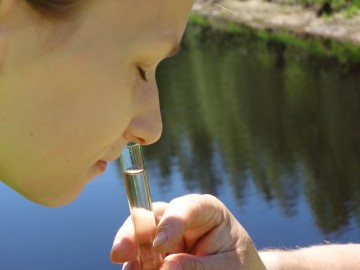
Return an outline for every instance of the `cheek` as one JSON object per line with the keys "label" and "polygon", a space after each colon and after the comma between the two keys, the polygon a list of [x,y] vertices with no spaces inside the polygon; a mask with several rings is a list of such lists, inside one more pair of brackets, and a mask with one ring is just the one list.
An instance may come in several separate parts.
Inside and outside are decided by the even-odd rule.
{"label": "cheek", "polygon": [[2,97],[0,101],[0,113],[6,122],[0,129],[0,147],[1,151],[0,162],[1,177],[22,194],[36,201],[40,198],[43,202],[51,199],[68,200],[77,196],[83,185],[94,177],[94,163],[103,157],[104,153],[108,151],[112,144],[121,137],[132,117],[135,74],[123,65],[116,66],[106,65],[97,66],[94,62],[74,58],[56,59],[34,63],[30,66],[18,70],[1,81]]}
{"label": "cheek", "polygon": [[[123,133],[131,119],[131,98],[129,95],[129,90],[123,85],[123,90],[117,89],[113,91],[114,86],[109,84],[105,85],[101,83],[95,88],[95,82],[90,84],[86,83],[77,87],[67,95],[62,97],[49,100],[39,106],[43,108],[42,111],[47,112],[46,116],[41,118],[37,125],[39,131],[48,130],[48,146],[55,145],[55,151],[62,151],[56,143],[60,141],[63,145],[64,149],[70,148],[72,159],[76,158],[80,158],[86,163],[103,158],[99,155],[101,151],[107,150],[113,142],[117,140]],[[76,91],[76,89],[86,89],[86,91]]]}
{"label": "cheek", "polygon": [[[84,130],[86,130],[87,135],[95,141],[99,139],[98,143],[104,140],[105,145],[112,142],[121,136],[130,121],[133,114],[133,100],[136,78],[135,73],[120,60],[110,61],[109,58],[99,58],[99,55],[93,56],[87,54],[83,55],[79,55],[76,62],[81,64],[71,71],[67,70],[67,83],[60,79],[60,85],[56,88],[67,90],[63,92],[63,98],[67,113],[72,115],[74,126],[70,127],[71,130],[78,132],[80,136],[84,136]],[[64,108],[58,108],[61,112]]]}
{"label": "cheek", "polygon": [[6,144],[4,151],[10,164],[7,168],[10,176],[14,172],[17,179],[32,178],[39,182],[51,182],[56,185],[65,184],[64,178],[73,181],[88,173],[86,171],[99,159],[124,132],[132,116],[133,82],[130,76],[126,77],[109,77],[106,72],[99,73],[96,68],[79,65],[66,65],[55,70],[65,70],[61,73],[39,70],[35,68],[9,80],[6,95],[0,104],[4,109],[8,124],[3,140]]}
{"label": "cheek", "polygon": [[[128,73],[124,68],[118,70],[116,75],[113,70],[116,68],[100,69],[97,65],[88,61],[84,61],[80,58],[76,62],[64,63],[58,67],[54,67],[55,71],[47,76],[51,81],[45,80],[38,86],[39,92],[38,107],[47,112],[44,121],[41,126],[48,125],[59,132],[70,133],[77,137],[89,137],[96,138],[105,136],[104,140],[115,139],[114,136],[121,136],[122,131],[130,120],[132,113],[133,91],[135,78]],[[63,72],[55,72],[60,69]]]}

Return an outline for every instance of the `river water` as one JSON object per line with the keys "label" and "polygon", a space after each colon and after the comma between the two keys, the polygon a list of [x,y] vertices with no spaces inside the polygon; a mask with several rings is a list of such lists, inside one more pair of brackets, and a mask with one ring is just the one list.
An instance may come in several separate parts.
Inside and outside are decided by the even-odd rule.
{"label": "river water", "polygon": [[[360,84],[359,67],[340,65],[335,60],[304,52],[294,47],[190,27],[185,37],[182,51],[178,56],[162,63],[157,73],[164,125],[163,137],[159,142],[144,149],[153,200],[168,201],[175,197],[191,193],[209,193],[217,196],[223,201],[249,232],[258,248],[272,247],[289,248],[329,242],[360,242]],[[4,185],[0,185],[0,270],[33,269],[37,270],[120,269],[109,262],[109,251],[117,230],[129,213],[119,163],[113,162],[105,173],[87,186],[79,198],[67,206],[51,209],[36,205],[22,198]]]}

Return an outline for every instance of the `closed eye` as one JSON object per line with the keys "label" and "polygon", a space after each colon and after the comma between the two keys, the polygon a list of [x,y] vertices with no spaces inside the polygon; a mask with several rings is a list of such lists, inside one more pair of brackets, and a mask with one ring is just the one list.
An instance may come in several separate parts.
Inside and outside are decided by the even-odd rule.
{"label": "closed eye", "polygon": [[148,82],[146,75],[146,73],[141,67],[137,66],[138,71],[140,76],[143,81]]}

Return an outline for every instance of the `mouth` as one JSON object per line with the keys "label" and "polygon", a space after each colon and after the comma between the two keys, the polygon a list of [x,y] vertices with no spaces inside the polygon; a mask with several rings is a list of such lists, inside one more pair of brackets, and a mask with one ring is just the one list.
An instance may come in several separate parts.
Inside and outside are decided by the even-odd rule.
{"label": "mouth", "polygon": [[98,160],[100,161],[97,161],[95,165],[96,165],[97,170],[101,173],[104,173],[107,167],[107,162],[103,160]]}

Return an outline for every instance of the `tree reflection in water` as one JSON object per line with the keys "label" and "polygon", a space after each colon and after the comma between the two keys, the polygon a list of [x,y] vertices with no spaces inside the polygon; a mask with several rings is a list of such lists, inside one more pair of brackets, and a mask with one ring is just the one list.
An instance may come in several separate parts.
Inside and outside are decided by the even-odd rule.
{"label": "tree reflection in water", "polygon": [[158,71],[158,79],[164,126],[163,138],[156,144],[146,149],[147,158],[158,165],[165,180],[170,171],[173,162],[177,163],[185,183],[190,190],[196,185],[203,192],[217,195],[220,185],[231,183],[233,191],[241,204],[248,181],[252,181],[265,201],[276,200],[286,215],[291,216],[296,212],[296,201],[301,192],[305,194],[318,226],[323,233],[334,232],[347,223],[354,216],[360,226],[360,98],[358,69],[352,68],[345,69],[331,60],[304,53],[294,48],[272,43],[227,34],[213,33],[190,26],[185,36],[183,50],[179,56],[162,64]]}

